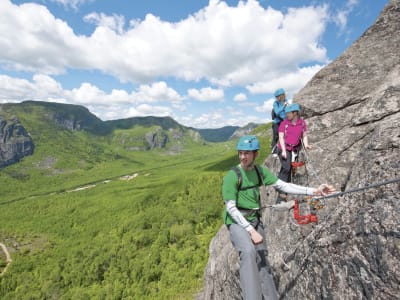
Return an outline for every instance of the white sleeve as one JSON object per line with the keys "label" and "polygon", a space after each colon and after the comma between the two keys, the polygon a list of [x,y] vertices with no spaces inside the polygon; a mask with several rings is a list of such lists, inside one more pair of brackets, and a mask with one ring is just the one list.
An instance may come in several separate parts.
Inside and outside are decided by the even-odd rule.
{"label": "white sleeve", "polygon": [[278,179],[276,183],[272,186],[280,191],[291,194],[308,195],[313,195],[316,189],[311,187],[307,187],[285,182],[279,179]]}
{"label": "white sleeve", "polygon": [[251,225],[241,213],[237,207],[236,205],[236,201],[232,200],[228,200],[226,201],[225,202],[227,211],[229,214],[237,224],[244,228],[246,231],[250,232],[253,228]]}

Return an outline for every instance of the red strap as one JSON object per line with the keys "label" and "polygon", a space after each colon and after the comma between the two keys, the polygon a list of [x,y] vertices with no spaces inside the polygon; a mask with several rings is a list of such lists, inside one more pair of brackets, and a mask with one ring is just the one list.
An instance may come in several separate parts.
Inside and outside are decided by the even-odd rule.
{"label": "red strap", "polygon": [[303,166],[305,163],[302,161],[298,161],[300,162],[293,161],[295,162],[291,162],[291,166],[295,168]]}

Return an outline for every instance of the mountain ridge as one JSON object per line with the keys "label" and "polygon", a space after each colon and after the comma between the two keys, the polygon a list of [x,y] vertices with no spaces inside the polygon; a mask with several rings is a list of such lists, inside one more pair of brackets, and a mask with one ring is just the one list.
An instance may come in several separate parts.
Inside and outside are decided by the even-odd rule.
{"label": "mountain ridge", "polygon": [[[15,137],[6,141],[5,136],[0,142],[1,153],[0,162],[1,167],[16,163],[25,157],[33,154],[35,146],[51,136],[56,136],[64,130],[75,135],[79,133],[91,135],[104,142],[114,143],[128,151],[144,151],[156,149],[164,149],[172,153],[179,153],[192,144],[214,142],[224,142],[236,137],[240,134],[256,128],[258,124],[249,124],[244,127],[230,126],[214,129],[198,129],[181,125],[170,117],[145,116],[103,121],[90,112],[85,106],[79,105],[39,101],[28,100],[20,103],[8,103],[0,104],[0,120],[3,125],[7,124],[8,131],[7,136]],[[24,133],[26,139],[21,143],[22,137],[20,133]],[[50,130],[52,134],[44,134]],[[15,129],[13,135],[11,129]]]}

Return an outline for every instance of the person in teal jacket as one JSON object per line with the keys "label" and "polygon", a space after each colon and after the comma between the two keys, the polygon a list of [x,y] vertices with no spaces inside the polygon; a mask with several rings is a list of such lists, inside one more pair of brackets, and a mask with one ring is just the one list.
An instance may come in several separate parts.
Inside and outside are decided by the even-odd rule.
{"label": "person in teal jacket", "polygon": [[[240,163],[236,166],[237,168],[229,170],[223,178],[222,187],[222,196],[226,206],[223,215],[224,221],[230,233],[230,238],[233,245],[239,254],[240,268],[240,283],[243,300],[278,299],[278,295],[268,263],[267,252],[267,246],[264,238],[265,234],[264,230],[264,226],[260,218],[260,184],[274,187],[276,189],[288,193],[310,195],[314,195],[318,196],[332,193],[336,191],[332,186],[325,184],[320,185],[318,188],[306,187],[285,182],[279,179],[264,166],[256,166],[255,163],[260,147],[257,137],[253,135],[247,135],[240,138],[237,145],[238,155]],[[240,172],[241,184],[238,184],[238,171]]]}
{"label": "person in teal jacket", "polygon": [[282,88],[280,88],[275,91],[274,95],[276,99],[273,104],[273,108],[271,112],[272,124],[272,136],[271,145],[272,153],[275,154],[277,153],[277,145],[279,137],[278,131],[280,123],[286,118],[285,108],[288,104],[288,102],[286,98],[285,90]]}

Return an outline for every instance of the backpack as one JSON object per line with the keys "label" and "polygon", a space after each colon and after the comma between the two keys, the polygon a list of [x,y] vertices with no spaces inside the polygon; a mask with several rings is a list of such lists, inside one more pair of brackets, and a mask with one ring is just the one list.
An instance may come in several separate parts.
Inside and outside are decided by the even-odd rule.
{"label": "backpack", "polygon": [[259,166],[258,165],[254,165],[258,178],[259,181],[257,185],[245,187],[242,187],[242,175],[240,170],[238,166],[235,166],[231,169],[237,174],[238,180],[237,186],[239,191],[247,190],[248,189],[263,185],[263,179],[261,171]]}
{"label": "backpack", "polygon": [[271,114],[271,120],[275,120],[276,116],[274,109],[272,109]]}
{"label": "backpack", "polygon": [[278,124],[284,120],[285,119],[283,119],[278,115],[275,113],[274,108],[272,108],[271,113],[271,119],[272,121],[276,119],[277,118],[279,119],[279,123]]}

